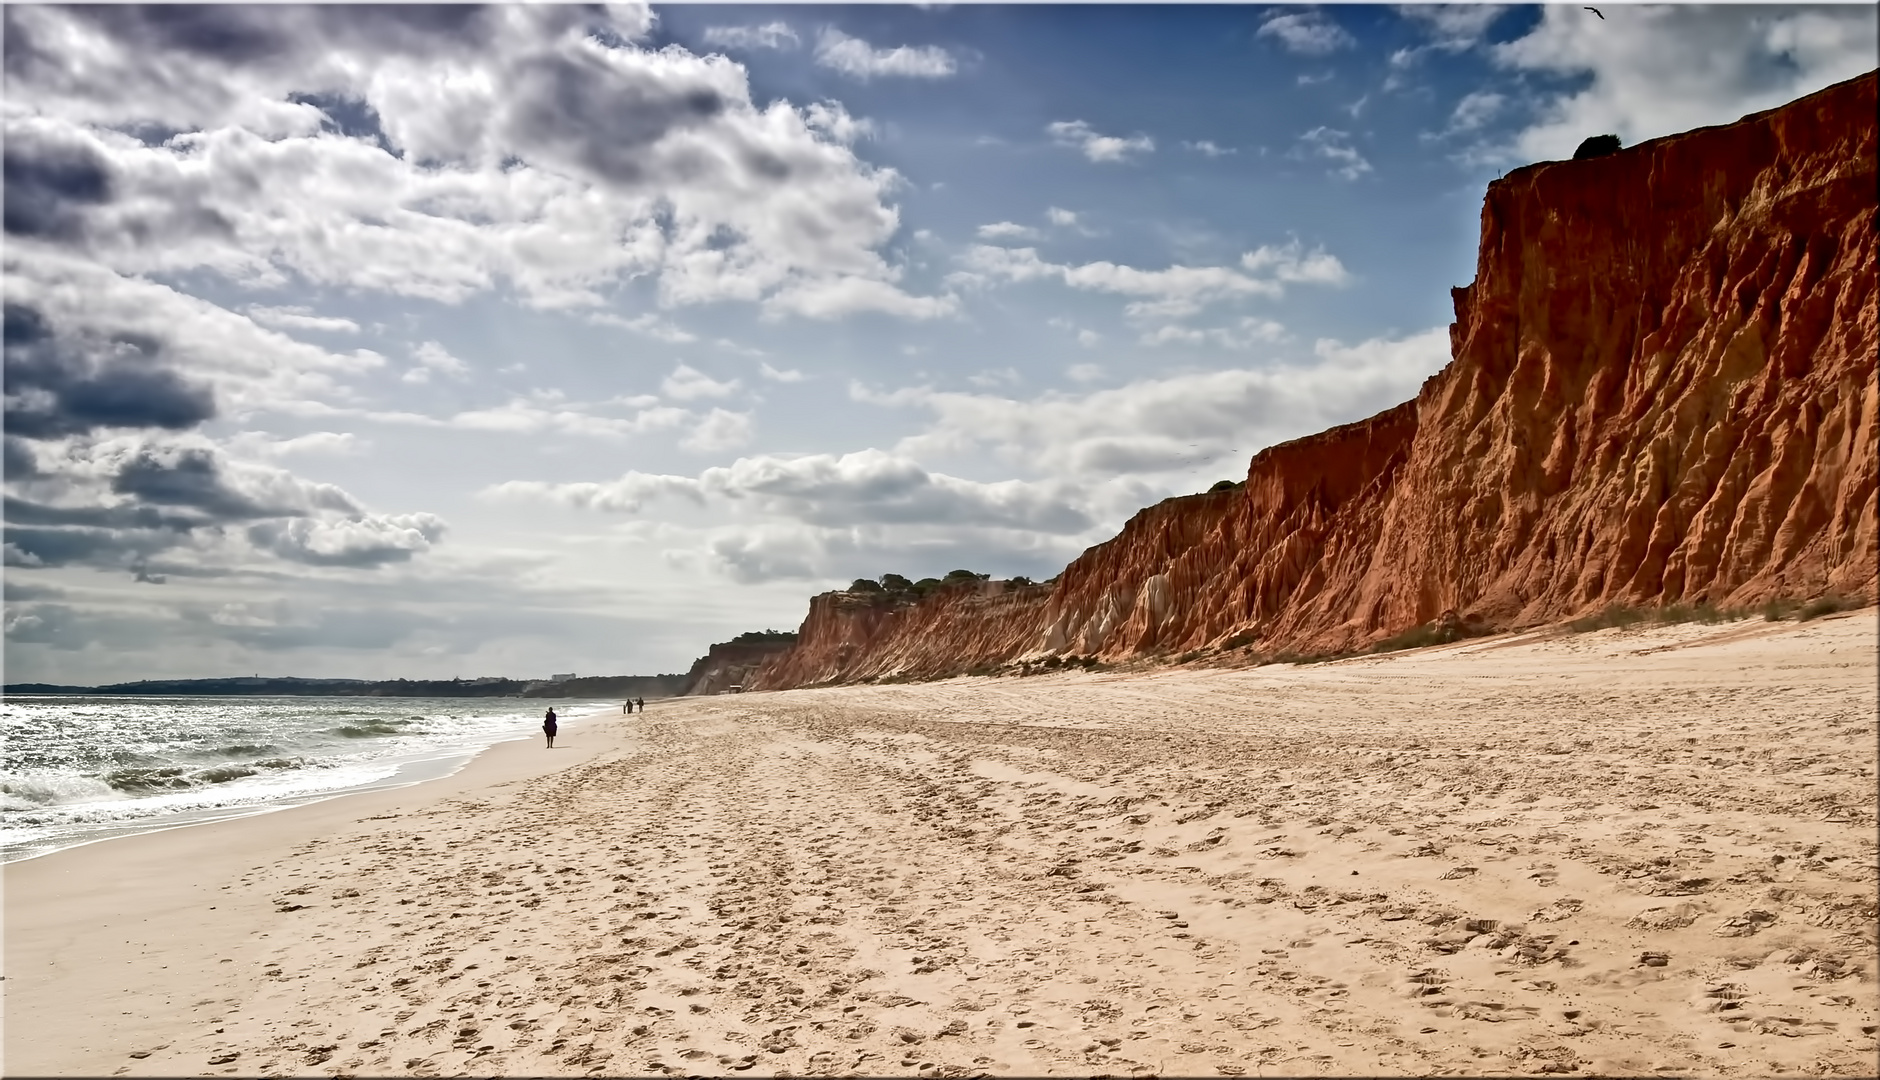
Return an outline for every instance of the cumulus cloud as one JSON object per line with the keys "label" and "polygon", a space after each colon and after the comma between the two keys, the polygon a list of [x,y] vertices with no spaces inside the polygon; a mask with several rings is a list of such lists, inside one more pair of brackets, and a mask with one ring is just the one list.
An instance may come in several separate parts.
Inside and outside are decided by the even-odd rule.
{"label": "cumulus cloud", "polygon": [[[331,351],[263,327],[251,318],[152,281],[122,276],[88,261],[42,249],[25,256],[17,245],[10,245],[4,265],[5,294],[21,319],[29,310],[44,333],[16,320],[8,348],[13,360],[34,369],[22,377],[30,380],[54,378],[43,365],[51,364],[75,376],[130,364],[128,370],[184,388],[202,389],[213,396],[216,415],[266,408],[285,408],[335,395],[348,377],[383,366],[384,358],[369,350]],[[175,423],[186,427],[207,417],[190,420],[178,413]],[[153,400],[174,401],[174,393],[153,393]]]}
{"label": "cumulus cloud", "polygon": [[469,369],[466,363],[453,355],[437,341],[424,341],[412,350],[413,365],[401,378],[403,382],[421,384],[428,382],[433,375],[460,377],[466,374]]}
{"label": "cumulus cloud", "polygon": [[374,515],[338,486],[304,480],[278,468],[232,459],[219,447],[196,435],[157,437],[134,433],[87,441],[68,441],[61,446],[56,468],[34,476],[21,488],[26,494],[6,496],[6,541],[18,566],[82,565],[129,568],[142,580],[160,580],[147,572],[148,558],[166,552],[199,550],[220,564],[240,561],[243,552],[230,546],[230,528],[238,527],[256,551],[308,564],[375,567],[425,550],[442,535],[444,523],[433,515]]}
{"label": "cumulus cloud", "polygon": [[1012,239],[1017,240],[1037,240],[1041,235],[1037,229],[1007,221],[979,225],[975,231],[980,238],[994,240]]}
{"label": "cumulus cloud", "polygon": [[713,565],[729,579],[745,585],[784,580],[809,580],[830,576],[831,568],[841,562],[858,561],[861,547],[853,530],[841,530],[779,522],[717,529],[703,537],[703,547]]}
{"label": "cumulus cloud", "polygon": [[44,439],[114,428],[190,429],[216,415],[216,404],[211,389],[162,364],[165,342],[153,336],[103,334],[84,326],[62,334],[36,305],[7,302],[4,317],[5,422],[8,432],[17,437]]}
{"label": "cumulus cloud", "polygon": [[[721,57],[634,45],[651,20],[646,9],[533,5],[479,8],[256,7],[204,16],[196,9],[7,8],[7,222],[10,239],[80,251],[126,275],[210,270],[247,285],[274,286],[291,280],[454,302],[507,284],[526,302],[548,309],[599,305],[610,286],[635,276],[656,279],[664,305],[747,300],[859,278],[874,287],[849,291],[850,308],[878,299],[896,311],[909,307],[881,250],[898,228],[898,211],[885,200],[899,176],[859,160],[847,145],[865,129],[834,105],[754,104],[743,67]],[[159,142],[123,133],[150,129],[177,133]]]}
{"label": "cumulus cloud", "polygon": [[619,316],[609,311],[587,315],[589,321],[604,325],[615,326],[665,342],[675,344],[689,343],[697,340],[696,336],[656,313],[648,312],[630,317]]}
{"label": "cumulus cloud", "polygon": [[262,325],[284,330],[302,330],[329,333],[357,334],[361,328],[355,321],[342,317],[320,316],[304,305],[275,306],[252,304],[245,309],[249,317]]}
{"label": "cumulus cloud", "polygon": [[330,520],[302,518],[256,524],[248,529],[249,538],[258,546],[292,561],[318,566],[375,567],[410,559],[413,555],[427,551],[445,532],[444,522],[432,514],[366,515]]}
{"label": "cumulus cloud", "polygon": [[108,484],[111,494],[131,497],[141,504],[186,509],[217,521],[237,521],[271,517],[308,516],[324,511],[358,515],[362,510],[350,496],[334,485],[303,481],[281,470],[229,461],[216,447],[186,443],[144,442],[133,447],[122,443],[110,449],[119,451]]}
{"label": "cumulus cloud", "polygon": [[690,411],[670,406],[644,407],[629,417],[610,416],[562,400],[558,394],[513,399],[499,406],[462,411],[441,419],[410,413],[362,412],[367,417],[384,422],[475,431],[521,434],[555,433],[614,439],[679,428],[695,417]]}
{"label": "cumulus cloud", "polygon": [[1208,328],[1193,328],[1176,325],[1166,325],[1145,333],[1140,338],[1141,344],[1153,346],[1171,344],[1196,345],[1208,345],[1231,350],[1243,351],[1286,340],[1289,336],[1283,324],[1272,320],[1246,317],[1229,326]]}
{"label": "cumulus cloud", "polygon": [[662,393],[675,400],[690,401],[702,398],[724,398],[734,393],[742,387],[739,379],[719,381],[681,362],[662,382]]}
{"label": "cumulus cloud", "polygon": [[1148,136],[1140,133],[1124,138],[1099,134],[1084,120],[1053,122],[1047,125],[1047,131],[1057,145],[1078,149],[1091,162],[1122,162],[1128,160],[1131,154],[1148,153],[1154,150],[1154,141]]}
{"label": "cumulus cloud", "polygon": [[1283,295],[1286,283],[1341,284],[1347,276],[1337,257],[1318,249],[1306,253],[1296,240],[1283,247],[1264,246],[1242,256],[1242,268],[1172,266],[1158,270],[1144,270],[1105,261],[1074,265],[1050,263],[1041,258],[1034,248],[1008,248],[977,244],[960,257],[964,270],[953,277],[959,284],[982,284],[992,281],[1058,280],[1073,288],[1136,297],[1124,310],[1135,318],[1164,318],[1191,315],[1210,303],[1253,296],[1275,298]]}
{"label": "cumulus cloud", "polygon": [[1300,137],[1301,150],[1308,156],[1315,157],[1332,162],[1331,174],[1346,180],[1355,180],[1364,174],[1372,171],[1372,166],[1352,145],[1349,133],[1322,125],[1308,131]]}
{"label": "cumulus cloud", "polygon": [[1235,149],[1222,147],[1210,140],[1200,140],[1196,141],[1185,141],[1182,145],[1186,148],[1212,158],[1230,155],[1237,153]]}
{"label": "cumulus cloud", "polygon": [[1349,281],[1349,273],[1338,259],[1321,248],[1305,251],[1299,240],[1295,239],[1282,246],[1264,245],[1251,252],[1243,254],[1240,261],[1243,268],[1252,273],[1269,273],[1280,282],[1332,285],[1343,285]]}
{"label": "cumulus cloud", "polygon": [[1080,394],[1047,393],[1028,400],[914,387],[885,392],[852,385],[851,396],[880,406],[923,410],[933,417],[928,429],[897,444],[896,452],[912,457],[990,449],[1007,460],[1064,475],[1103,476],[1129,472],[1156,473],[1249,453],[1267,444],[1366,416],[1413,396],[1423,380],[1449,361],[1447,328],[1435,328],[1403,339],[1380,339],[1349,345],[1326,339],[1314,344],[1314,363],[1184,374]]}
{"label": "cumulus cloud", "polygon": [[1079,215],[1075,212],[1051,205],[1046,212],[1047,218],[1053,226],[1074,228],[1079,226]]}
{"label": "cumulus cloud", "polygon": [[775,382],[792,383],[804,381],[805,376],[799,369],[778,369],[766,362],[760,362],[759,367],[762,377]]}
{"label": "cumulus cloud", "polygon": [[1504,95],[1491,91],[1476,91],[1465,95],[1456,105],[1444,134],[1461,134],[1476,131],[1500,114],[1507,100]]}
{"label": "cumulus cloud", "polygon": [[794,48],[800,44],[800,38],[794,29],[782,21],[774,21],[758,26],[710,26],[703,32],[702,39],[706,44],[727,48],[747,50],[764,49],[785,49]]}
{"label": "cumulus cloud", "polygon": [[956,74],[957,62],[946,50],[936,46],[900,46],[890,49],[879,49],[862,39],[850,36],[834,28],[826,28],[819,36],[815,54],[817,64],[853,78],[864,80],[880,77],[944,78]]}
{"label": "cumulus cloud", "polygon": [[1397,8],[1398,13],[1422,30],[1430,39],[1429,44],[1417,48],[1411,55],[1430,49],[1451,53],[1462,52],[1479,44],[1490,27],[1509,9],[1504,5],[1484,4],[1452,4],[1408,5]]}
{"label": "cumulus cloud", "polygon": [[1055,572],[1095,537],[1059,535],[1019,529],[991,529],[930,524],[916,528],[881,526],[827,527],[782,521],[724,526],[706,530],[686,548],[668,550],[665,557],[676,565],[703,565],[742,585],[791,580],[839,585],[859,576],[876,576],[888,570],[913,577],[936,576],[956,567],[972,567],[1002,575],[1020,573],[1042,578]]}
{"label": "cumulus cloud", "polygon": [[1015,385],[1022,381],[1022,377],[1016,369],[1010,366],[999,369],[987,369],[968,375],[965,380],[974,386],[993,387],[1004,385]]}
{"label": "cumulus cloud", "polygon": [[486,489],[485,496],[497,499],[538,499],[586,509],[637,512],[651,499],[676,497],[697,503],[717,502],[740,505],[810,525],[843,528],[859,525],[973,525],[1077,534],[1093,523],[1080,505],[1076,487],[1057,482],[976,482],[929,471],[909,457],[871,449],[842,455],[765,455],[741,458],[728,466],[708,468],[695,477],[630,472],[613,481],[560,484],[515,480]]}
{"label": "cumulus cloud", "polygon": [[803,109],[805,122],[813,129],[839,143],[847,145],[860,139],[874,137],[876,129],[872,121],[852,116],[841,103],[824,101],[811,103]]}
{"label": "cumulus cloud", "polygon": [[752,441],[753,419],[751,412],[734,412],[714,407],[680,443],[683,448],[701,452],[714,452],[742,447]]}
{"label": "cumulus cloud", "polygon": [[1255,36],[1277,39],[1287,50],[1296,54],[1311,56],[1323,56],[1344,48],[1355,46],[1356,39],[1320,11],[1308,11],[1272,16],[1265,19]]}
{"label": "cumulus cloud", "polygon": [[914,321],[948,318],[959,313],[959,301],[954,295],[915,296],[905,293],[889,282],[858,277],[845,277],[801,282],[784,288],[763,303],[766,318],[789,314],[821,320],[833,320],[868,312],[882,313]]}
{"label": "cumulus cloud", "polygon": [[1567,158],[1585,136],[1611,132],[1629,144],[1691,128],[1733,121],[1743,115],[1777,105],[1880,66],[1880,26],[1873,5],[1791,7],[1674,6],[1616,7],[1603,21],[1573,7],[1543,7],[1539,23],[1524,37],[1493,47],[1494,62],[1507,69],[1574,79],[1576,88],[1539,98],[1534,122],[1491,156],[1504,162]]}
{"label": "cumulus cloud", "polygon": [[364,446],[364,441],[347,432],[318,431],[279,440],[260,431],[244,431],[230,438],[227,445],[232,454],[273,459],[301,455],[332,456],[348,456],[358,453]]}

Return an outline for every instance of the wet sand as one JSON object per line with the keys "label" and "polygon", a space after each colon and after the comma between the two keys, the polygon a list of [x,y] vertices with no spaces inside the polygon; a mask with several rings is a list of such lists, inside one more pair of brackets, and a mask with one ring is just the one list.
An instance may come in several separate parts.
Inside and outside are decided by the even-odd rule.
{"label": "wet sand", "polygon": [[960,680],[651,703],[648,713],[567,725],[553,753],[536,743],[499,745],[449,780],[63,852],[7,868],[7,1071],[14,1075],[777,1075],[1318,1075],[1544,1074],[1871,1075],[1876,1055],[1876,618],[1871,610],[1800,625],[1757,622],[1498,639],[1325,665]]}

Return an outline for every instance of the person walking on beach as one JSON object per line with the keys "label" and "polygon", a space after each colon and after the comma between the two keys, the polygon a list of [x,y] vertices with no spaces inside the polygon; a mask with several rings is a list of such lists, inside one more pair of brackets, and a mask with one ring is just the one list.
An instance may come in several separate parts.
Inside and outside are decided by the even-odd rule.
{"label": "person walking on beach", "polygon": [[640,713],[643,713],[645,704],[643,698],[635,698],[637,709]]}
{"label": "person walking on beach", "polygon": [[543,729],[546,735],[547,747],[552,749],[558,728],[557,719],[554,709],[550,707],[547,711],[543,725]]}

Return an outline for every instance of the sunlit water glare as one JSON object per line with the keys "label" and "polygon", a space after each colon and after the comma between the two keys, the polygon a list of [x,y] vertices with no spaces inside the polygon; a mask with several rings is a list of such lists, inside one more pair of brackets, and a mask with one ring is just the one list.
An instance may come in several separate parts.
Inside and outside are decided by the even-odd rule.
{"label": "sunlit water glare", "polygon": [[305,802],[349,791],[414,781],[447,773],[478,750],[496,742],[539,734],[540,714],[550,704],[569,719],[614,705],[537,699],[67,696],[21,696],[0,704],[5,743],[4,767],[0,769],[0,861],[12,861],[95,840]]}

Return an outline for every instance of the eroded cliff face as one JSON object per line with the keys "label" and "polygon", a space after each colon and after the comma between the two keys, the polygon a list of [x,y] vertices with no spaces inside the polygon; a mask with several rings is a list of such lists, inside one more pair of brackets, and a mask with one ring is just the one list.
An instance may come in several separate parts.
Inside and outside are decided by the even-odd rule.
{"label": "eroded cliff face", "polygon": [[1003,582],[980,582],[947,587],[918,601],[882,594],[823,593],[811,599],[810,611],[799,632],[798,646],[767,661],[752,678],[754,688],[767,689],[859,681],[885,677],[937,678],[969,672],[1036,650],[1037,629],[1050,586],[1009,586]]}
{"label": "eroded cliff face", "polygon": [[1402,626],[1467,606],[1504,625],[1553,620],[1613,601],[1737,604],[1834,592],[1874,597],[1876,565],[1876,263],[1875,78],[1872,74],[1732,125],[1674,136],[1593,161],[1532,165],[1489,187],[1476,281],[1455,293],[1454,360],[1418,397],[1418,435],[1388,503],[1372,565],[1350,591],[1354,630]]}
{"label": "eroded cliff face", "polygon": [[713,644],[706,655],[696,661],[686,676],[680,695],[685,696],[710,695],[724,692],[732,686],[745,684],[765,661],[792,648],[793,643],[788,641],[769,641],[747,642],[734,641]]}
{"label": "eroded cliff face", "polygon": [[1455,611],[1503,628],[1543,623],[1619,603],[1710,602],[1724,607],[1827,594],[1876,598],[1880,316],[1876,310],[1876,77],[1870,74],[1731,125],[1688,132],[1587,161],[1536,163],[1489,185],[1475,282],[1453,291],[1452,362],[1408,402],[1369,419],[1261,451],[1242,489],[1170,500],[1137,514],[1115,539],[1086,551],[1049,589],[976,602],[946,595],[889,615],[818,596],[797,648],[767,663],[756,679],[767,688],[895,674],[933,676],[1042,653],[1094,654],[1110,660],[1233,644],[1270,654],[1351,649]]}

